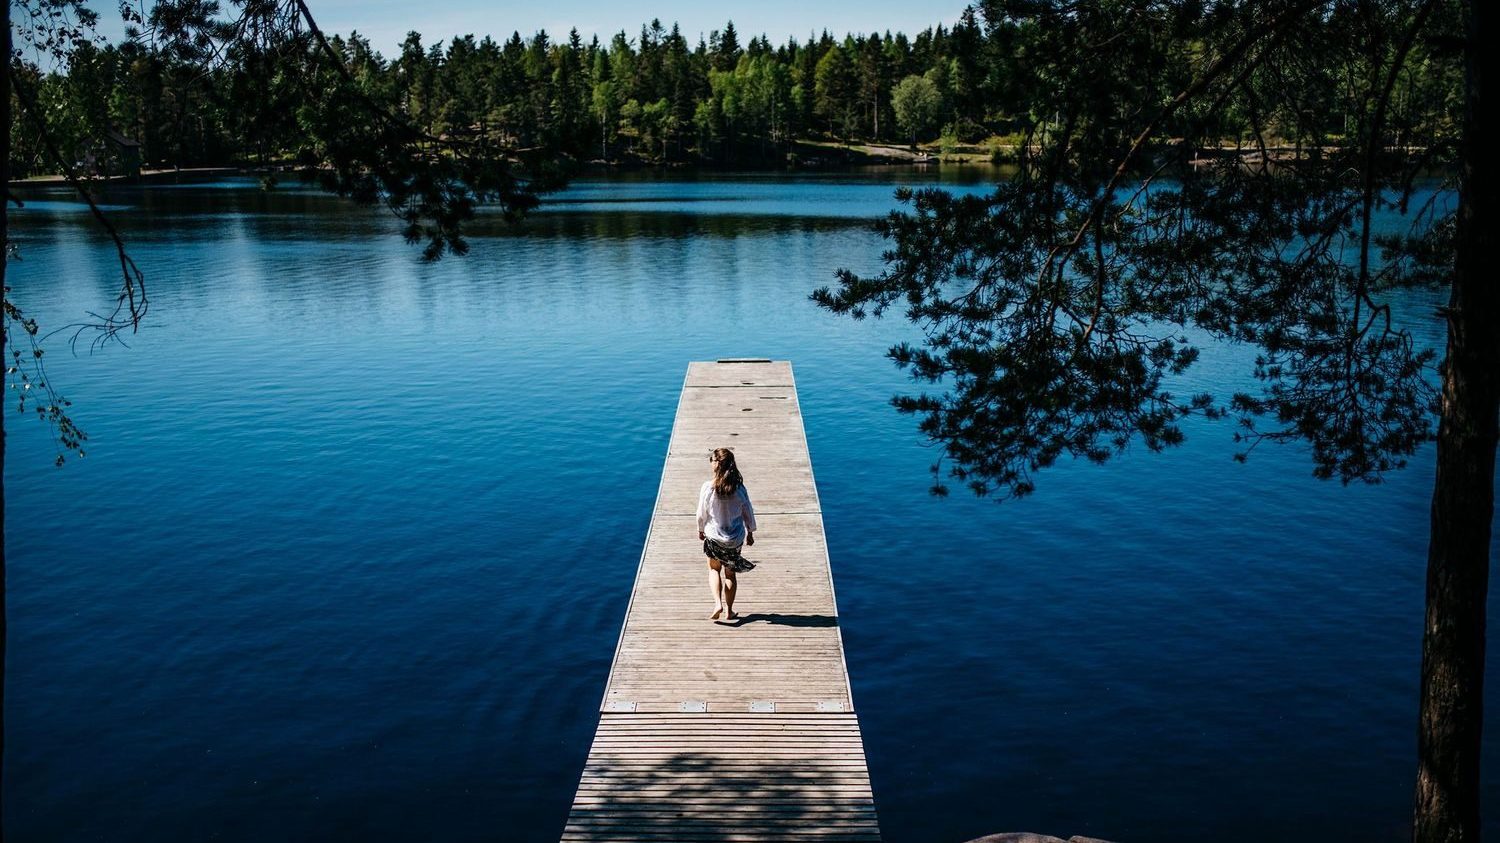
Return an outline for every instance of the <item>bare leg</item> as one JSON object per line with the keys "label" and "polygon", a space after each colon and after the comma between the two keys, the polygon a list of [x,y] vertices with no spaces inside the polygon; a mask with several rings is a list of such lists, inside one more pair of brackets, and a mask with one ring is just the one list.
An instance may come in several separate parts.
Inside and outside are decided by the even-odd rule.
{"label": "bare leg", "polygon": [[737,591],[737,581],[736,574],[728,568],[723,568],[722,571],[724,580],[723,585],[723,601],[725,608],[725,618],[732,620],[738,617],[733,610],[733,605]]}
{"label": "bare leg", "polygon": [[709,557],[708,561],[710,589],[714,600],[715,608],[709,618],[718,620],[723,612],[723,601],[720,568],[720,562]]}

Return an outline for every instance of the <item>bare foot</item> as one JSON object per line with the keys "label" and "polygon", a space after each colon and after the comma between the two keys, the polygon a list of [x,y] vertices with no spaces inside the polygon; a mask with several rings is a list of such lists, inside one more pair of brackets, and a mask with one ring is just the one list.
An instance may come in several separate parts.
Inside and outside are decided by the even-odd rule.
{"label": "bare foot", "polygon": [[716,607],[715,611],[708,618],[716,620],[721,617],[723,611],[722,607]]}
{"label": "bare foot", "polygon": [[727,620],[737,620],[740,616],[732,610],[729,610],[724,618]]}

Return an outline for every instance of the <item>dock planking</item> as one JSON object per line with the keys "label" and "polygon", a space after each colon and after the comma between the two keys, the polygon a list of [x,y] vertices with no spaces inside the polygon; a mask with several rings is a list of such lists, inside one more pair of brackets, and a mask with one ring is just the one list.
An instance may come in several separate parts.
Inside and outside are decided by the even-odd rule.
{"label": "dock planking", "polygon": [[[601,708],[600,721],[562,837],[562,841],[879,841],[879,830],[860,732],[849,687],[822,519],[791,366],[782,360],[691,362],[684,383],[651,522]],[[733,448],[757,513],[757,544],[746,553],[759,567],[741,575],[735,623],[708,620],[712,608],[695,517],[698,490],[709,474],[708,453],[720,445]]]}

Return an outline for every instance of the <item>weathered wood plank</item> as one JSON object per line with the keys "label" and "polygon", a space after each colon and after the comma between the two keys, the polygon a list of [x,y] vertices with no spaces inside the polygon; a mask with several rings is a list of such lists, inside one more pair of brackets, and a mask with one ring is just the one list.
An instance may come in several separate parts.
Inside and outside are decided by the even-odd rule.
{"label": "weathered wood plank", "polygon": [[[759,361],[690,364],[678,406],[650,527],[601,707],[600,719],[562,840],[717,841],[879,841],[878,823],[859,728],[849,689],[821,511],[790,363]],[[758,567],[741,575],[734,622],[711,622],[707,570],[693,520],[699,487],[709,475],[708,455],[715,446],[733,448],[758,514],[757,544],[745,551]]]}

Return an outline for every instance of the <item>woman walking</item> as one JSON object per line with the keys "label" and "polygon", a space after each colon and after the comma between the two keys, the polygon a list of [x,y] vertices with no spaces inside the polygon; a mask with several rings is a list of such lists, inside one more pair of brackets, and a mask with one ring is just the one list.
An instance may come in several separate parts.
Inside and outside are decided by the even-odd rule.
{"label": "woman walking", "polygon": [[732,620],[739,618],[733,609],[737,588],[737,573],[750,570],[755,565],[741,555],[741,546],[753,546],[756,527],[752,506],[732,452],[726,448],[717,448],[709,455],[713,475],[701,487],[697,509],[698,538],[702,541],[708,565],[710,586],[715,608],[710,618]]}

